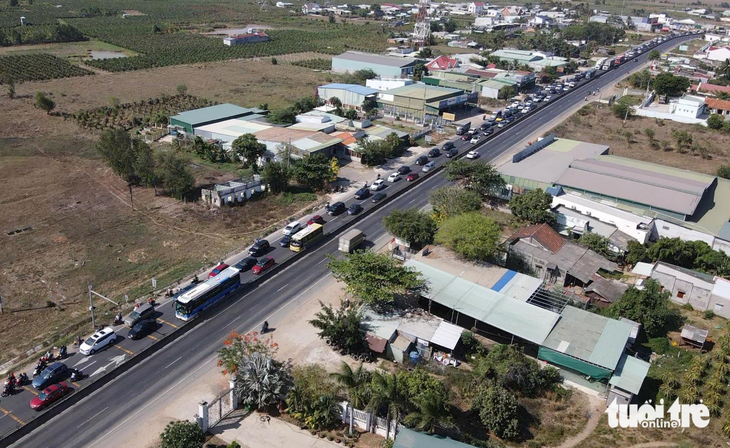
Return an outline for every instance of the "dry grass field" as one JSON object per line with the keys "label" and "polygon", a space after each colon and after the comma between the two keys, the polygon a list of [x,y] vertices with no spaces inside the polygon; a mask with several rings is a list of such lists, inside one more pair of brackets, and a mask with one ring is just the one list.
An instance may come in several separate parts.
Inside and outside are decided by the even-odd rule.
{"label": "dry grass field", "polygon": [[[109,104],[110,96],[126,102],[174,93],[177,85],[186,83],[191,93],[214,100],[252,106],[267,102],[275,108],[314,91],[314,87],[325,80],[323,74],[290,65],[278,66],[250,60],[114,74],[98,74],[90,77],[19,84],[15,100],[0,96],[0,243],[4,255],[0,260],[0,280],[6,311],[0,318],[0,363],[46,340],[70,334],[78,324],[89,318],[87,285],[91,283],[101,293],[120,300],[126,292],[132,299],[150,290],[150,278],[157,277],[159,287],[213,263],[232,250],[244,246],[270,226],[305,207],[309,203],[283,201],[270,197],[239,208],[212,210],[197,203],[185,203],[155,194],[152,189],[134,189],[135,212],[130,206],[127,186],[100,161],[95,150],[96,136],[81,130],[75,123],[51,116],[33,108],[33,94],[39,90],[51,93],[59,110],[70,112]],[[192,167],[199,185],[232,178],[231,170],[197,165]],[[11,235],[7,232],[25,228],[29,230]]]}

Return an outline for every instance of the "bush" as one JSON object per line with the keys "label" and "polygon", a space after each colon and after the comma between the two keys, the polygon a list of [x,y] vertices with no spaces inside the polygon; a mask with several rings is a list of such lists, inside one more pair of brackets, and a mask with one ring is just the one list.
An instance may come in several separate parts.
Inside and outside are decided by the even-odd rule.
{"label": "bush", "polygon": [[721,166],[717,168],[716,175],[722,178],[726,179],[730,179],[730,165],[721,165]]}
{"label": "bush", "polygon": [[161,448],[201,448],[205,441],[205,436],[197,423],[186,421],[175,421],[168,423],[160,437],[161,443]]}
{"label": "bush", "polygon": [[707,122],[707,124],[708,128],[718,130],[722,129],[725,121],[723,116],[719,114],[712,114],[708,117]]}
{"label": "bush", "polygon": [[710,320],[714,318],[715,316],[715,314],[713,310],[706,310],[704,313],[704,318]]}
{"label": "bush", "polygon": [[446,220],[436,234],[434,242],[445,246],[467,259],[485,261],[493,258],[497,253],[501,229],[494,221],[476,212],[472,212],[453,217]]}

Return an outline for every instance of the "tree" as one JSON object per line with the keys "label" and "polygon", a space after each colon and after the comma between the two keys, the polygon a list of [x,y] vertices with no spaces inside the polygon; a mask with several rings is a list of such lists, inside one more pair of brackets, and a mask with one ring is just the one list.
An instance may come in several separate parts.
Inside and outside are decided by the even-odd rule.
{"label": "tree", "polygon": [[424,76],[428,76],[428,69],[425,65],[425,64],[421,62],[418,62],[414,65],[413,78],[416,81],[421,81],[421,80]]}
{"label": "tree", "polygon": [[459,182],[465,188],[476,192],[483,197],[490,195],[496,190],[501,189],[505,183],[498,171],[491,165],[485,162],[473,162],[463,159],[449,161],[444,167],[443,176],[450,181]]}
{"label": "tree", "polygon": [[244,358],[239,366],[235,380],[235,391],[241,398],[243,406],[249,406],[261,410],[269,406],[281,403],[292,385],[291,370],[290,365],[277,361],[270,354],[255,352]]}
{"label": "tree", "polygon": [[48,115],[55,107],[55,102],[49,98],[41,91],[37,91],[35,99],[35,106],[40,109],[46,111]]}
{"label": "tree", "polygon": [[305,157],[296,164],[294,171],[297,182],[302,185],[316,191],[324,188],[326,182],[331,181],[333,174],[332,167],[329,159],[322,153],[318,152]]}
{"label": "tree", "polygon": [[726,179],[730,179],[730,165],[722,165],[716,170],[716,175],[722,178]]}
{"label": "tree", "polygon": [[448,21],[444,24],[444,30],[448,32],[449,33],[453,33],[458,27],[457,23],[456,22],[453,18],[454,17],[449,17]]}
{"label": "tree", "polygon": [[186,421],[174,421],[167,424],[160,437],[160,448],[202,448],[205,441],[205,435],[197,423]]}
{"label": "tree", "polygon": [[693,139],[692,135],[688,132],[684,130],[677,129],[672,131],[671,135],[675,140],[680,150],[689,148],[692,145]]}
{"label": "tree", "polygon": [[642,323],[645,331],[649,337],[660,337],[665,335],[669,327],[679,322],[680,317],[677,311],[669,307],[670,291],[662,291],[662,286],[655,279],[647,279],[644,284],[644,289],[629,288],[618,301],[608,307],[605,312],[608,316],[617,318],[622,317]]}
{"label": "tree", "polygon": [[288,188],[291,175],[291,171],[286,166],[283,162],[268,162],[263,169],[262,177],[268,184],[269,190],[274,194],[278,194],[287,190]]}
{"label": "tree", "polygon": [[6,84],[7,92],[8,97],[12,99],[13,98],[14,98],[16,93],[15,86],[15,81],[13,77],[9,74],[7,73],[3,73],[2,76],[2,83]]}
{"label": "tree", "polygon": [[653,81],[653,88],[658,95],[666,95],[669,97],[677,97],[682,95],[690,87],[690,82],[688,78],[680,76],[676,76],[671,73],[665,72],[656,76]]}
{"label": "tree", "polygon": [[615,117],[623,120],[631,116],[631,106],[626,102],[620,100],[615,102],[611,105],[611,109]]}
{"label": "tree", "polygon": [[319,330],[318,336],[331,344],[338,349],[344,350],[349,353],[357,354],[361,352],[366,345],[365,337],[361,329],[362,314],[353,307],[348,307],[343,304],[336,310],[330,305],[325,305],[320,303],[322,308],[309,323]]}
{"label": "tree", "polygon": [[418,272],[411,268],[404,266],[394,259],[386,254],[369,251],[357,251],[344,257],[340,260],[332,258],[327,266],[331,269],[334,278],[346,283],[346,291],[374,308],[385,308],[393,304],[396,295],[417,295],[425,290],[424,280]]}
{"label": "tree", "polygon": [[338,110],[342,108],[342,103],[340,99],[338,97],[334,96],[328,100],[331,106],[332,106],[338,109]]}
{"label": "tree", "polygon": [[519,412],[518,403],[516,397],[511,393],[505,389],[495,384],[487,384],[480,385],[475,397],[472,401],[472,409],[478,412],[482,424],[500,438],[513,439],[519,437],[519,422],[518,418]]}
{"label": "tree", "polygon": [[263,353],[273,355],[277,350],[277,344],[273,343],[273,338],[263,338],[256,332],[247,333],[244,335],[232,331],[224,341],[224,347],[218,350],[218,360],[217,365],[223,368],[223,374],[229,374],[233,375],[237,374],[239,367],[243,361],[253,353]]}
{"label": "tree", "polygon": [[637,241],[632,240],[627,243],[627,251],[623,259],[629,264],[634,265],[640,262],[645,262],[649,260],[646,246],[642,244]]}
{"label": "tree", "polygon": [[270,61],[272,65],[277,65],[278,63],[277,59],[274,57],[272,57]]}
{"label": "tree", "polygon": [[492,220],[476,212],[472,212],[448,218],[441,226],[435,236],[435,242],[446,246],[467,259],[484,261],[492,259],[496,255],[501,231],[500,227]]}
{"label": "tree", "polygon": [[369,116],[374,111],[377,109],[377,103],[374,97],[366,97],[363,101],[361,107],[364,113]]}
{"label": "tree", "polygon": [[399,423],[401,414],[405,409],[407,402],[403,388],[396,374],[392,373],[381,373],[376,371],[373,375],[372,382],[372,397],[368,407],[371,410],[376,412],[382,408],[386,409],[387,434],[389,439],[391,417],[394,418],[396,425]]}
{"label": "tree", "polygon": [[133,166],[136,175],[142,185],[155,187],[155,193],[157,193],[156,188],[160,180],[156,171],[153,151],[145,142],[139,139],[133,139],[133,145],[135,145],[135,158]]}
{"label": "tree", "polygon": [[659,60],[661,56],[661,54],[658,50],[654,49],[648,53],[648,60],[654,61],[655,60]]}
{"label": "tree", "polygon": [[178,94],[183,95],[187,94],[188,90],[188,88],[186,84],[179,84],[176,89],[178,93]]}
{"label": "tree", "polygon": [[552,195],[540,189],[533,189],[521,195],[514,195],[509,204],[512,214],[519,219],[534,224],[544,223],[553,224],[556,219],[555,215],[551,212],[552,200]]}
{"label": "tree", "polygon": [[436,223],[430,218],[429,214],[416,209],[412,209],[398,210],[396,209],[383,219],[383,225],[388,232],[416,247],[420,247],[431,242],[436,231]]}
{"label": "tree", "polygon": [[707,126],[711,129],[719,130],[723,128],[725,120],[723,115],[713,113],[708,117],[707,122]]}
{"label": "tree", "polygon": [[596,233],[588,232],[582,235],[579,240],[580,244],[592,250],[603,257],[610,259],[615,259],[616,254],[610,250],[610,239]]}
{"label": "tree", "polygon": [[9,0],[9,6],[12,7],[17,7],[19,3],[18,0]]}
{"label": "tree", "polygon": [[231,147],[233,152],[243,163],[244,168],[250,166],[253,168],[254,172],[257,172],[259,159],[265,154],[267,148],[265,144],[259,142],[253,134],[247,133],[238,137],[232,142]]}
{"label": "tree", "polygon": [[295,118],[296,113],[292,107],[286,107],[271,111],[267,117],[268,121],[274,124],[294,124]]}
{"label": "tree", "polygon": [[438,216],[443,219],[469,212],[479,211],[482,206],[482,199],[476,192],[455,186],[444,186],[431,191],[429,200]]}
{"label": "tree", "polygon": [[371,380],[369,372],[363,369],[362,363],[354,370],[347,362],[342,361],[339,371],[331,374],[330,375],[346,393],[348,404],[351,410],[350,414],[349,429],[350,437],[353,433],[354,419],[354,413],[352,409],[360,409],[366,405],[365,399],[366,397],[366,387]]}
{"label": "tree", "polygon": [[189,161],[172,150],[158,152],[156,160],[156,175],[162,182],[165,188],[172,197],[182,199],[188,195],[195,187],[195,179],[189,167]]}
{"label": "tree", "polygon": [[413,403],[416,406],[417,410],[411,413],[406,416],[405,422],[420,431],[425,431],[429,433],[434,434],[437,427],[453,428],[455,425],[448,408],[449,404],[445,400],[444,395],[430,391],[426,391],[415,399]]}
{"label": "tree", "polygon": [[136,155],[131,136],[126,131],[119,129],[114,130],[108,130],[103,132],[97,145],[97,149],[104,160],[114,173],[121,177],[126,183],[135,183],[137,179],[135,168]]}

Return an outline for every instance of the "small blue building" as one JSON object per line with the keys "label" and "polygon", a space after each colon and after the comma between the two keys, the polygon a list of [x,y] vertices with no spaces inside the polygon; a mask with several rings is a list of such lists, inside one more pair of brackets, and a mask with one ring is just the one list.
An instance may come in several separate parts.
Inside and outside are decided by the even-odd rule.
{"label": "small blue building", "polygon": [[416,62],[415,59],[401,57],[371,54],[353,51],[348,51],[332,58],[332,71],[335,73],[352,73],[361,70],[369,69],[376,73],[378,76],[403,78],[412,76]]}

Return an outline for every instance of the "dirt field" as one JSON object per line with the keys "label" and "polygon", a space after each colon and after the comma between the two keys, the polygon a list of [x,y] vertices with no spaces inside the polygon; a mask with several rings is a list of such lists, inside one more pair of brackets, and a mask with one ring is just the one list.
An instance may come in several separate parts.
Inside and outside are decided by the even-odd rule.
{"label": "dirt field", "polygon": [[[35,345],[63,334],[65,329],[88,318],[87,285],[91,282],[99,292],[119,300],[126,292],[131,299],[150,290],[150,278],[156,277],[160,286],[184,276],[200,267],[211,264],[233,249],[244,246],[275,222],[307,206],[301,202],[285,203],[269,198],[235,209],[211,210],[199,204],[184,203],[154,194],[152,189],[134,189],[135,212],[130,208],[127,186],[99,160],[94,149],[96,136],[85,133],[72,122],[49,116],[33,107],[32,96],[37,89],[52,93],[59,110],[71,111],[108,104],[111,95],[125,102],[173,92],[178,84],[185,83],[194,94],[217,100],[253,106],[266,102],[275,107],[312,92],[321,75],[309,70],[287,65],[271,71],[271,63],[238,61],[195,67],[178,67],[138,72],[24,84],[18,86],[19,99],[0,98],[0,237],[3,256],[0,262],[0,283],[6,311],[0,318],[0,363]],[[230,172],[196,165],[194,171],[199,184],[233,178]],[[9,237],[8,231],[31,228]]]}
{"label": "dirt field", "polygon": [[[720,165],[730,163],[730,135],[697,125],[690,125],[664,120],[662,126],[656,119],[643,117],[631,117],[624,126],[621,119],[616,118],[606,106],[599,108],[588,106],[554,129],[558,137],[568,138],[584,141],[609,145],[611,154],[710,174],[714,174]],[[692,135],[694,143],[707,150],[710,158],[703,158],[699,149],[680,152],[677,148],[677,143],[671,136],[672,130],[685,130]],[[652,149],[649,139],[645,133],[645,129],[653,129],[655,133],[654,140],[660,144],[665,141],[671,145],[669,149]],[[631,133],[630,144],[627,140],[626,131]]]}

